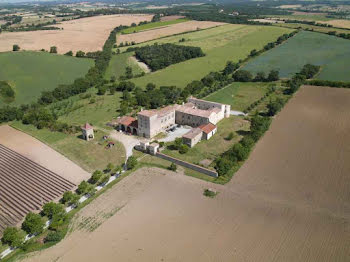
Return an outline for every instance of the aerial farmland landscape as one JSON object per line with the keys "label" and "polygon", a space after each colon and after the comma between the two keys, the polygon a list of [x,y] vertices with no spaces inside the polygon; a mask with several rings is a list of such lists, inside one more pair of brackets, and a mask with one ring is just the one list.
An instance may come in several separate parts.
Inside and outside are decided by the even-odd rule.
{"label": "aerial farmland landscape", "polygon": [[145,261],[316,261],[350,262],[350,1],[253,0],[211,1],[173,1],[91,0],[83,2],[68,0],[53,1],[3,0],[0,4],[0,262]]}

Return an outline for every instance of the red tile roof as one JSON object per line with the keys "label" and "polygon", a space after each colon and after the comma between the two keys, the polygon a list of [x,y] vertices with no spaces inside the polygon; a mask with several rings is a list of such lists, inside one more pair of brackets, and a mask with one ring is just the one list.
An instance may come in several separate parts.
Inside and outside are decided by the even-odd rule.
{"label": "red tile roof", "polygon": [[217,128],[216,125],[215,125],[211,123],[207,123],[209,124],[204,124],[198,127],[203,131],[203,132],[207,134],[211,132]]}
{"label": "red tile roof", "polygon": [[133,122],[138,121],[134,118],[129,116],[124,116],[122,117],[118,120],[119,124],[126,125],[124,126],[129,126],[133,124]]}
{"label": "red tile roof", "polygon": [[94,128],[88,123],[86,123],[83,127],[82,125],[82,129],[88,130]]}

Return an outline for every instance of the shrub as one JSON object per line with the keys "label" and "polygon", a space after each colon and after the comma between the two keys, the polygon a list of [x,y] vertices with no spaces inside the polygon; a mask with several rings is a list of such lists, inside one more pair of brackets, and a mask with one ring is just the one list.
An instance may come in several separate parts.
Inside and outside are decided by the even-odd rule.
{"label": "shrub", "polygon": [[7,227],[4,231],[1,240],[1,242],[15,248],[16,247],[20,246],[23,243],[24,239],[24,232],[19,229],[15,227]]}
{"label": "shrub", "polygon": [[126,165],[128,170],[133,169],[135,167],[136,167],[137,164],[137,160],[134,156],[130,156],[127,161]]}
{"label": "shrub", "polygon": [[15,44],[14,46],[13,44],[13,51],[19,51],[20,49],[19,45]]}
{"label": "shrub", "polygon": [[217,192],[211,189],[205,189],[203,193],[203,195],[208,197],[213,198],[217,195]]}
{"label": "shrub", "polygon": [[177,166],[173,163],[171,163],[171,165],[167,168],[172,171],[176,171],[177,170]]}
{"label": "shrub", "polygon": [[232,140],[234,137],[234,132],[230,132],[226,138],[224,139],[229,141]]}
{"label": "shrub", "polygon": [[73,56],[73,52],[72,51],[69,51],[63,55],[69,56]]}
{"label": "shrub", "polygon": [[58,231],[50,231],[47,235],[44,240],[45,244],[47,242],[58,242],[62,239],[64,234],[62,233],[64,232]]}
{"label": "shrub", "polygon": [[52,46],[51,48],[50,46],[50,53],[57,53],[57,47],[56,46]]}
{"label": "shrub", "polygon": [[188,152],[189,148],[187,145],[183,144],[182,144],[179,149],[179,153],[182,154],[184,154]]}
{"label": "shrub", "polygon": [[29,234],[33,234],[35,235],[40,233],[43,231],[44,223],[43,219],[42,218],[39,214],[36,214],[31,212],[27,214],[23,223],[22,224],[22,229]]}

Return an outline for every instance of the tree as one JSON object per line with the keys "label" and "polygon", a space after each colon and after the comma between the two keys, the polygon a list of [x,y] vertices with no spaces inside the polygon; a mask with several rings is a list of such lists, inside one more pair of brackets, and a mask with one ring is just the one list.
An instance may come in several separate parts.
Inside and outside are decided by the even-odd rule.
{"label": "tree", "polygon": [[220,176],[224,175],[232,168],[235,163],[235,162],[232,161],[225,157],[221,157],[223,158],[219,158],[216,162],[215,168]]}
{"label": "tree", "polygon": [[268,75],[267,80],[267,81],[271,82],[274,81],[278,81],[279,79],[279,71],[275,70],[271,70]]}
{"label": "tree", "polygon": [[52,46],[51,48],[50,46],[50,53],[57,53],[57,47],[56,46]]}
{"label": "tree", "polygon": [[171,165],[167,168],[172,171],[176,171],[177,170],[177,166],[173,163],[171,163]]}
{"label": "tree", "polygon": [[66,213],[63,205],[57,203],[51,202],[47,203],[43,206],[43,208],[42,213],[50,219],[52,219],[55,217],[60,219],[64,217]]}
{"label": "tree", "polygon": [[125,70],[125,75],[126,79],[130,79],[133,78],[133,74],[132,69],[130,66],[127,66]]}
{"label": "tree", "polygon": [[65,191],[61,200],[61,203],[66,204],[66,203],[70,203],[73,198],[75,194],[74,193],[70,191],[66,191],[66,193]]}
{"label": "tree", "polygon": [[73,52],[71,51],[67,51],[69,52],[65,53],[66,56],[73,56]]}
{"label": "tree", "polygon": [[146,86],[146,90],[148,91],[151,91],[155,89],[156,87],[156,85],[152,83],[148,83]]}
{"label": "tree", "polygon": [[130,156],[127,161],[126,165],[128,170],[133,169],[135,167],[136,167],[137,164],[137,160],[134,156]]}
{"label": "tree", "polygon": [[183,154],[187,153],[189,149],[188,145],[184,144],[182,144],[179,149],[179,153],[182,154]]}
{"label": "tree", "polygon": [[278,97],[274,100],[271,100],[267,106],[268,110],[268,115],[270,116],[274,116],[276,114],[283,108],[284,104],[284,99]]}
{"label": "tree", "polygon": [[2,236],[1,242],[6,245],[6,244],[10,246],[11,247],[15,248],[19,246],[23,243],[25,237],[23,231],[15,227],[8,227],[4,230],[3,234],[3,238]]}
{"label": "tree", "polygon": [[313,78],[313,76],[317,74],[319,72],[320,68],[320,66],[318,66],[310,64],[305,64],[307,65],[304,65],[300,73],[301,74],[305,76],[307,80],[308,79]]}
{"label": "tree", "polygon": [[250,56],[253,57],[257,55],[258,53],[256,49],[254,49],[250,52]]}
{"label": "tree", "polygon": [[85,180],[83,181],[79,184],[79,185],[77,189],[77,192],[79,195],[84,194],[87,192],[89,185]]}
{"label": "tree", "polygon": [[44,227],[44,222],[41,216],[32,212],[31,212],[27,214],[23,223],[22,224],[22,229],[29,234],[34,235],[38,234],[42,232]]}
{"label": "tree", "polygon": [[84,57],[85,57],[85,52],[84,52],[80,50],[76,52],[76,57],[81,57],[79,58]]}
{"label": "tree", "polygon": [[100,95],[105,95],[105,94],[107,90],[107,86],[103,85],[102,85],[98,87],[98,91],[97,94]]}
{"label": "tree", "polygon": [[258,72],[255,77],[254,80],[256,82],[262,82],[266,81],[265,73],[263,72]]}
{"label": "tree", "polygon": [[13,51],[19,51],[20,49],[19,45],[15,44],[13,46]]}
{"label": "tree", "polygon": [[102,176],[102,172],[98,170],[95,170],[90,179],[90,183],[95,184],[99,181]]}
{"label": "tree", "polygon": [[248,82],[252,81],[253,77],[252,75],[249,71],[243,70],[239,70],[235,72],[232,77],[233,77],[233,79],[237,82]]}
{"label": "tree", "polygon": [[183,143],[181,138],[176,138],[173,144],[173,148],[176,150],[179,150],[181,145],[183,144],[181,143]]}
{"label": "tree", "polygon": [[237,69],[239,68],[239,65],[235,63],[231,62],[233,61],[228,61],[223,71],[224,76],[225,75],[228,75],[232,73]]}

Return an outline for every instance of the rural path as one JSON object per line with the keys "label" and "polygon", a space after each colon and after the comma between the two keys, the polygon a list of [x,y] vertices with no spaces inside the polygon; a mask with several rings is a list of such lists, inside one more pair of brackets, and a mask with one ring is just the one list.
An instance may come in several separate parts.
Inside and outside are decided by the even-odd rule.
{"label": "rural path", "polygon": [[134,56],[131,56],[130,58],[132,62],[136,63],[145,73],[150,73],[151,71],[151,70],[148,66],[148,65],[144,63],[139,60]]}

